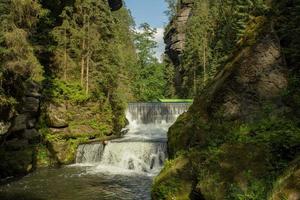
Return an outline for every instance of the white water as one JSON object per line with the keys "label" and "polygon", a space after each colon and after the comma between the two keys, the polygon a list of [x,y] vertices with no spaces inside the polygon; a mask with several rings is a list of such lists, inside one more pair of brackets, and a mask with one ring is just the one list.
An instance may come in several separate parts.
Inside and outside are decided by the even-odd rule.
{"label": "white water", "polygon": [[133,103],[128,105],[128,108],[125,114],[130,124],[125,128],[130,130],[128,132],[123,138],[110,141],[105,147],[102,143],[80,145],[77,152],[76,163],[80,165],[91,165],[90,173],[106,172],[120,174],[141,173],[145,173],[149,175],[155,175],[160,171],[167,156],[167,133],[168,129],[175,121],[177,117],[188,109],[189,104],[183,103]]}
{"label": "white water", "polygon": [[55,199],[64,200],[90,200],[94,199],[101,200],[151,200],[151,187],[153,178],[160,170],[167,155],[166,149],[167,135],[167,131],[170,125],[176,120],[177,116],[188,109],[188,104],[135,103],[129,105],[127,112],[127,117],[130,123],[127,127],[129,131],[123,138],[111,141],[105,146],[99,143],[80,145],[77,152],[76,165],[59,168],[47,168],[38,170],[16,182],[9,183],[0,187],[0,200],[24,199],[31,200],[36,199],[51,200]]}

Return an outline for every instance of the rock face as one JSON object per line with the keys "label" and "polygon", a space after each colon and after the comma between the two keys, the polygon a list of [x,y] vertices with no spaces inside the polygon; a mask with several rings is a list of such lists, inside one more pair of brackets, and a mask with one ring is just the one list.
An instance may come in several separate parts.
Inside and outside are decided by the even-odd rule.
{"label": "rock face", "polygon": [[276,186],[272,193],[271,198],[270,196],[269,200],[279,200],[283,199],[294,200],[299,200],[300,198],[300,159],[296,159],[288,168],[283,176],[278,179]]}
{"label": "rock face", "polygon": [[179,4],[179,9],[178,13],[172,20],[166,30],[164,38],[166,46],[166,52],[171,59],[174,64],[178,66],[180,63],[180,57],[183,52],[185,43],[185,37],[186,33],[185,28],[192,10],[193,2],[193,0],[182,0]]}
{"label": "rock face", "polygon": [[169,135],[169,149],[171,154],[174,154],[187,146],[193,145],[190,140],[185,136],[187,132],[183,131],[177,132],[178,128],[177,126],[181,126],[196,137],[192,141],[199,144],[205,145],[208,139],[208,135],[199,130],[192,129],[193,123],[181,124],[181,121],[189,121],[191,116],[201,117],[202,123],[207,123],[211,120],[233,121],[236,120],[245,122],[249,121],[259,120],[260,113],[264,108],[265,104],[269,104],[273,106],[275,112],[280,112],[284,107],[281,95],[288,85],[287,74],[287,70],[281,52],[279,42],[274,34],[269,33],[259,40],[259,42],[251,47],[246,48],[235,56],[217,75],[209,86],[205,90],[202,94],[197,97],[193,105],[188,113],[180,117],[178,121],[174,126],[170,128]]}
{"label": "rock face", "polygon": [[181,0],[179,4],[178,13],[172,20],[169,25],[166,29],[164,39],[166,45],[166,49],[165,51],[166,53],[173,63],[175,67],[176,78],[175,79],[175,85],[181,85],[181,77],[180,72],[181,74],[180,66],[181,56],[182,56],[185,44],[186,29],[186,25],[191,14],[194,0]]}
{"label": "rock face", "polygon": [[47,108],[46,115],[46,122],[48,127],[53,128],[64,128],[68,127],[67,119],[66,118],[66,114],[67,110],[66,105],[62,104],[56,104],[56,105],[51,103]]}
{"label": "rock face", "polygon": [[[267,137],[262,134],[269,134],[268,130],[273,128],[277,131],[272,134],[277,134],[288,129],[282,125],[276,123],[272,125],[265,125],[266,120],[282,118],[289,113],[290,109],[284,104],[282,95],[288,86],[288,72],[277,36],[272,30],[270,24],[265,24],[265,29],[256,40],[255,44],[250,45],[235,53],[214,79],[196,99],[188,112],[180,116],[175,124],[168,131],[168,148],[170,157],[174,159],[167,168],[156,178],[152,195],[153,199],[166,199],[170,198],[187,199],[197,199],[214,200],[233,199],[233,196],[229,197],[233,192],[240,191],[241,194],[245,194],[254,188],[253,184],[264,184],[262,180],[270,175],[268,169],[272,168],[270,161],[278,156],[273,154],[275,150],[262,143],[243,142],[239,140],[235,141],[233,137],[247,137],[249,141],[256,137]],[[183,156],[189,159],[189,167],[180,167],[181,173],[173,176],[172,171],[178,159],[178,152],[188,152]],[[298,198],[299,192],[297,188],[287,193],[292,197],[288,199]],[[176,182],[187,186],[190,182],[190,187],[180,192],[180,186],[176,187]],[[254,128],[248,128],[252,124],[259,127],[262,123],[262,130],[258,131]],[[262,190],[258,199],[264,199],[267,192]],[[295,175],[290,179],[295,180],[299,171],[295,171]],[[193,171],[192,175],[187,172]],[[237,131],[234,127],[238,127]]]}
{"label": "rock face", "polygon": [[38,119],[40,111],[41,89],[40,85],[32,81],[26,81],[23,86],[24,90],[23,96],[21,99],[20,105],[17,109],[16,115],[12,118],[10,127],[3,130],[7,130],[2,137],[0,148],[0,156],[1,160],[0,167],[0,178],[15,175],[23,175],[27,173],[33,169],[34,165],[34,145],[40,143],[40,133],[37,131],[36,126]]}

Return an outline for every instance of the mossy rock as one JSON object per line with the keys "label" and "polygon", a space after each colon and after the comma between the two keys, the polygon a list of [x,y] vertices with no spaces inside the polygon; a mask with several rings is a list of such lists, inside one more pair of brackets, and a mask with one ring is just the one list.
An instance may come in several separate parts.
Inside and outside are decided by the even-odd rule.
{"label": "mossy rock", "polygon": [[300,198],[300,158],[298,158],[298,159],[291,163],[284,174],[276,181],[274,189],[271,194],[269,200],[299,200]]}
{"label": "mossy rock", "polygon": [[189,159],[180,156],[174,160],[167,162],[164,169],[162,171],[159,176],[155,178],[154,183],[152,190],[152,199],[155,200],[188,200],[192,189],[192,185],[191,181],[193,178],[190,164]]}
{"label": "mossy rock", "polygon": [[245,195],[254,189],[258,196],[265,192],[265,187],[260,187],[261,191],[256,191],[257,188],[252,188],[254,183],[260,183],[265,181],[265,176],[268,176],[269,170],[271,167],[268,160],[271,157],[267,149],[263,146],[248,144],[225,144],[215,150],[207,153],[208,157],[203,159],[201,163],[194,161],[198,171],[198,179],[199,181],[195,189],[199,193],[203,196],[205,200],[223,200]]}
{"label": "mossy rock", "polygon": [[47,167],[51,166],[55,162],[52,157],[51,154],[47,148],[46,145],[41,144],[36,147],[36,155],[35,153],[36,159],[36,167],[39,168]]}

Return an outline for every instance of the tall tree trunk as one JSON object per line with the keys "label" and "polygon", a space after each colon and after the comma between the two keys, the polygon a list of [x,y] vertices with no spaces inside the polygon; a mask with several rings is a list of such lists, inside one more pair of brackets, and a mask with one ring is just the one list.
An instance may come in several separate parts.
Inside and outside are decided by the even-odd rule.
{"label": "tall tree trunk", "polygon": [[[81,58],[81,85],[83,88],[84,84],[84,77],[85,63],[85,57],[84,53],[82,53]],[[83,38],[82,45],[82,51],[86,50],[85,49],[85,38]]]}
{"label": "tall tree trunk", "polygon": [[[84,84],[84,78],[85,62],[85,56],[86,58],[85,51],[86,46],[85,42],[86,43],[85,39],[85,35],[83,35],[82,44],[82,48],[81,53],[82,51],[81,60],[81,85],[83,88]],[[85,34],[86,29],[85,28],[86,18],[85,13],[86,12],[82,11],[83,15],[83,29]]]}
{"label": "tall tree trunk", "polygon": [[64,81],[68,80],[67,79],[67,31],[65,26],[64,33],[64,45],[65,43],[64,48]]}
{"label": "tall tree trunk", "polygon": [[206,83],[207,79],[207,74],[206,59],[207,55],[206,51],[207,47],[207,41],[205,36],[204,40],[203,55],[203,80],[204,84]]}
{"label": "tall tree trunk", "polygon": [[88,55],[87,60],[86,64],[87,62],[86,67],[86,95],[88,95],[89,91],[89,65],[90,59]]}
{"label": "tall tree trunk", "polygon": [[87,30],[88,28],[87,35],[87,53],[88,51],[87,55],[86,70],[86,95],[88,95],[89,91],[89,72],[90,68],[89,70],[90,66],[89,67],[90,63],[90,52],[91,54],[90,49],[90,20],[88,15],[87,24]]}
{"label": "tall tree trunk", "polygon": [[197,90],[196,92],[197,89],[196,84],[196,68],[194,68],[193,72],[194,70],[193,77],[193,92],[194,94],[192,95],[196,95]]}

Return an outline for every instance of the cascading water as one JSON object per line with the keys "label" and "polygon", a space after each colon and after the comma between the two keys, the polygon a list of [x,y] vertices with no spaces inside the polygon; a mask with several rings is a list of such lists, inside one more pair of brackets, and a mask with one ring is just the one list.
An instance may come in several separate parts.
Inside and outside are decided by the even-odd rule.
{"label": "cascading water", "polygon": [[18,181],[0,187],[0,199],[7,200],[18,199],[31,200],[35,199],[52,200],[56,199],[63,200],[93,200],[151,200],[151,191],[152,179],[160,170],[167,155],[166,149],[167,135],[167,130],[180,114],[188,109],[189,104],[181,103],[133,103],[128,106],[126,114],[130,124],[126,128],[130,130],[123,138],[110,141],[105,146],[101,143],[85,144],[79,146],[77,152],[76,164],[55,169],[56,168],[38,170]]}
{"label": "cascading water", "polygon": [[82,164],[90,164],[95,166],[94,171],[104,171],[120,173],[138,172],[142,172],[150,174],[155,174],[159,172],[167,156],[167,131],[173,122],[174,123],[177,117],[188,109],[189,104],[183,103],[131,103],[128,107],[126,114],[129,124],[126,128],[130,131],[122,138],[108,142],[105,146],[101,143],[97,144],[88,144],[80,145],[77,152],[76,162]]}

